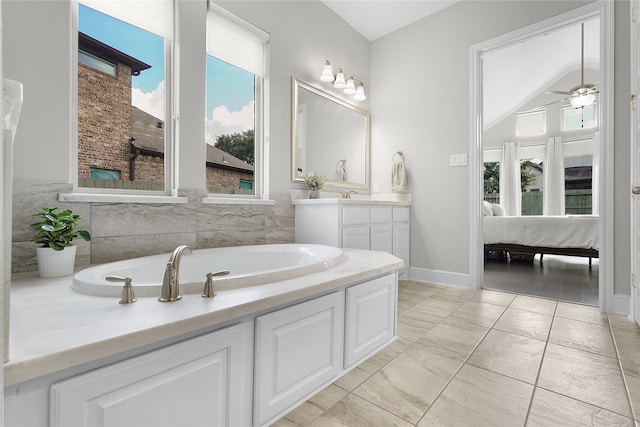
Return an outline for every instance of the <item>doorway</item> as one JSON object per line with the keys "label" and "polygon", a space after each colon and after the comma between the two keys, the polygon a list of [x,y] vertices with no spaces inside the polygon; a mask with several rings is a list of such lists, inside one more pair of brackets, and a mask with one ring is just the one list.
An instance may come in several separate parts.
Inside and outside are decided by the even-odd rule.
{"label": "doorway", "polygon": [[[598,123],[600,146],[595,154],[599,157],[599,167],[594,169],[594,180],[598,178],[599,190],[592,196],[595,198],[594,209],[599,214],[598,233],[602,237],[599,242],[599,259],[597,271],[598,293],[598,306],[605,311],[611,311],[613,298],[612,263],[612,210],[613,178],[612,173],[613,151],[611,142],[613,131],[612,113],[613,109],[612,95],[613,85],[612,75],[613,53],[612,45],[613,33],[613,10],[609,2],[598,2],[558,16],[472,47],[471,111],[472,133],[470,154],[471,162],[471,203],[470,214],[471,246],[470,275],[479,279],[472,284],[476,290],[484,286],[483,280],[485,276],[483,220],[482,207],[484,199],[484,161],[485,125],[488,120],[496,120],[500,118],[482,92],[484,78],[483,71],[483,59],[487,56],[513,46],[522,46],[568,28],[579,26],[582,22],[597,21],[599,33],[598,39],[600,48],[599,57],[600,68],[598,102]],[[515,108],[523,108],[527,112],[527,101],[542,104],[541,99],[533,99],[515,101]],[[536,141],[529,140],[527,145],[529,150],[535,149]]]}

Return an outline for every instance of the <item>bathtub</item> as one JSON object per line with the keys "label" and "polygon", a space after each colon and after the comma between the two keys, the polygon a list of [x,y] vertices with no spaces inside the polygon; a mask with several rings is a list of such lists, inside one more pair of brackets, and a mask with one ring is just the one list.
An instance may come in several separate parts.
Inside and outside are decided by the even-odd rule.
{"label": "bathtub", "polygon": [[[214,284],[217,291],[230,290],[290,279],[318,272],[330,268],[343,262],[345,258],[342,249],[330,246],[311,244],[273,244],[261,245],[203,249],[193,250],[191,255],[182,255],[179,270],[180,293],[185,294],[202,293],[207,273],[228,270],[230,275],[214,277]],[[110,275],[131,277],[136,297],[159,297],[165,270],[170,254],[164,254],[143,257],[93,266],[76,273],[73,278],[72,287],[75,291],[89,295],[119,297],[122,290],[122,283],[105,281],[105,277]]]}

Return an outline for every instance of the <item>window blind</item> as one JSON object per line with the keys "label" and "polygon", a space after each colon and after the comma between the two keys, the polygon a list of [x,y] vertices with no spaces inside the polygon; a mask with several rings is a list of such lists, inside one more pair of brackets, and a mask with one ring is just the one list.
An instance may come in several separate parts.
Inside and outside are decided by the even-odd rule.
{"label": "window blind", "polygon": [[138,27],[167,39],[171,39],[173,32],[173,0],[138,0],[134,1],[126,0],[79,0],[79,3],[83,5],[110,16]]}
{"label": "window blind", "polygon": [[207,32],[206,49],[208,54],[261,77],[265,77],[265,45],[269,40],[269,34],[247,22],[210,1],[207,17]]}

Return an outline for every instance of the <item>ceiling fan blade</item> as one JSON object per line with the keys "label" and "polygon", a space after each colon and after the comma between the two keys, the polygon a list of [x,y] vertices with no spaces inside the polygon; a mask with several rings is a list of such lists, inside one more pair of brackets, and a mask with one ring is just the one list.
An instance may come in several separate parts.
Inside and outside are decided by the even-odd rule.
{"label": "ceiling fan blade", "polygon": [[571,95],[571,92],[563,91],[546,91],[545,94],[552,94],[567,95]]}
{"label": "ceiling fan blade", "polygon": [[561,102],[570,100],[572,97],[570,96],[565,98],[561,99],[548,103],[540,105],[530,110],[518,112],[517,114],[525,113],[543,110],[545,106],[546,107]]}

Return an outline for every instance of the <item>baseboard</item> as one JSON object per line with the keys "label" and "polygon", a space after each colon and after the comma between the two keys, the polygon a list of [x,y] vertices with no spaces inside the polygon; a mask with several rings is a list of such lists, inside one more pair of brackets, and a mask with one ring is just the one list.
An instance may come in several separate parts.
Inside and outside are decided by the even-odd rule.
{"label": "baseboard", "polygon": [[613,312],[617,314],[621,314],[627,316],[629,315],[630,311],[630,295],[622,294],[613,294]]}
{"label": "baseboard", "polygon": [[466,273],[460,273],[436,270],[426,269],[422,268],[410,267],[409,272],[409,279],[412,280],[434,284],[471,289],[471,282],[470,275]]}

